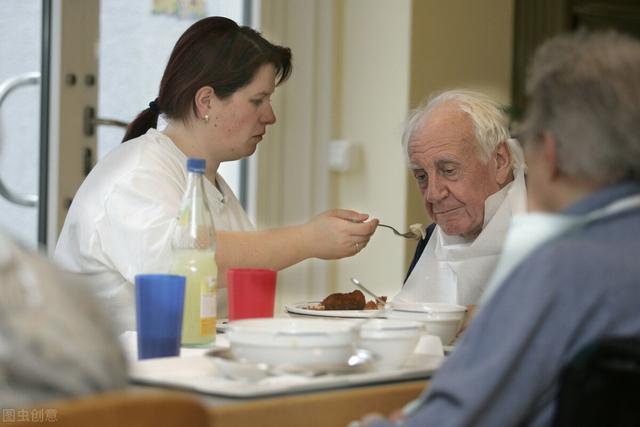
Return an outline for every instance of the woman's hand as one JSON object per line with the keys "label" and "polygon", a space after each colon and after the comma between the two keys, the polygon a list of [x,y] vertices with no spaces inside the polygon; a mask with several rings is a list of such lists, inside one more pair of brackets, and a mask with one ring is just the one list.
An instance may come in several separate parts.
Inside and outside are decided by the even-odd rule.
{"label": "woman's hand", "polygon": [[337,259],[357,254],[366,246],[378,223],[378,219],[372,219],[368,221],[369,215],[349,210],[336,209],[327,211],[315,217],[303,226],[305,230],[305,241],[314,257],[322,259]]}

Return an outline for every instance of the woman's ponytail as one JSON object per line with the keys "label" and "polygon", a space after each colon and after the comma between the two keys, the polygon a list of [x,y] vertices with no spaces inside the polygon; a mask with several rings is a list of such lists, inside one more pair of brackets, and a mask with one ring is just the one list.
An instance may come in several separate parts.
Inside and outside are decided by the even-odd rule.
{"label": "woman's ponytail", "polygon": [[144,134],[151,128],[157,128],[157,123],[160,112],[157,97],[155,100],[149,103],[149,107],[138,114],[138,115],[128,126],[122,142],[128,141]]}

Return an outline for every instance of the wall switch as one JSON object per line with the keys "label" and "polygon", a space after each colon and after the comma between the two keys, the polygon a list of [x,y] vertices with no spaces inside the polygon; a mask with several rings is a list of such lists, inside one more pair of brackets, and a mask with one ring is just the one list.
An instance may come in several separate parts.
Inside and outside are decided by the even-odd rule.
{"label": "wall switch", "polygon": [[359,161],[359,145],[350,140],[342,139],[330,141],[328,153],[328,164],[331,171],[340,172],[346,172],[354,170],[357,166]]}

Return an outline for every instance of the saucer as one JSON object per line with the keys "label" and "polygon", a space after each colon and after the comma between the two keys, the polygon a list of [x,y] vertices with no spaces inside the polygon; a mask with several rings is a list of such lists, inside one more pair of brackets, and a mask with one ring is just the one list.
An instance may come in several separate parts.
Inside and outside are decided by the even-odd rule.
{"label": "saucer", "polygon": [[288,375],[308,377],[316,377],[326,375],[335,375],[356,373],[366,371],[372,368],[377,356],[365,349],[356,349],[344,364],[314,364],[310,365],[286,364],[271,365],[264,363],[257,363],[235,358],[230,348],[214,348],[205,353],[222,375],[230,379],[255,382],[270,376],[279,376]]}

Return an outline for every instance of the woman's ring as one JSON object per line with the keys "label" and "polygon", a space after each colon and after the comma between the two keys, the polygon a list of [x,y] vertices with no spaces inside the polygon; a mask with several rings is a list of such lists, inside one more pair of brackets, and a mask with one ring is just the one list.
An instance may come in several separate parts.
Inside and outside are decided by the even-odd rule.
{"label": "woman's ring", "polygon": [[358,242],[355,242],[356,251],[358,252],[360,251],[360,247]]}

